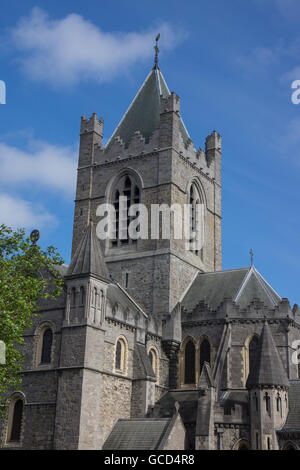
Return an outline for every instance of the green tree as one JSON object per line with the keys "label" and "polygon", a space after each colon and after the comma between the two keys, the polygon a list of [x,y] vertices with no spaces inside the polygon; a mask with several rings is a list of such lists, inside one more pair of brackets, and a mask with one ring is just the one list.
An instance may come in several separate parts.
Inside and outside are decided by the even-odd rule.
{"label": "green tree", "polygon": [[0,340],[5,343],[6,354],[5,363],[0,365],[0,412],[4,413],[6,400],[5,396],[8,392],[18,390],[21,382],[21,373],[23,362],[22,346],[25,329],[30,328],[34,317],[39,315],[38,302],[43,299],[56,299],[60,294],[63,287],[63,279],[57,267],[64,262],[52,245],[43,251],[40,246],[34,245],[30,237],[26,237],[24,229],[13,230],[1,224],[0,229]]}

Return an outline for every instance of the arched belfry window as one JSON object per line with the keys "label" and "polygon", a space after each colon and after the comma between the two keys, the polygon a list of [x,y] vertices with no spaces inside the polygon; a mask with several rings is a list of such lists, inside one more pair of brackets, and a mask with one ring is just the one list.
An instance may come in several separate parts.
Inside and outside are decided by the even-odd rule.
{"label": "arched belfry window", "polygon": [[198,187],[194,181],[190,186],[188,194],[189,212],[189,250],[198,256],[203,258],[204,236],[204,202]]}
{"label": "arched belfry window", "polygon": [[49,328],[44,331],[43,336],[42,348],[41,357],[41,364],[50,364],[51,362],[51,355],[53,339],[53,333],[51,328]]}
{"label": "arched belfry window", "polygon": [[18,399],[13,403],[11,422],[9,433],[8,441],[11,442],[20,442],[21,438],[22,423],[23,417],[23,401],[22,399]]}
{"label": "arched belfry window", "polygon": [[201,343],[200,348],[200,375],[205,361],[206,362],[210,365],[211,365],[211,349],[209,341],[205,338]]}
{"label": "arched belfry window", "polygon": [[[112,203],[114,206],[116,219],[115,222],[115,226],[112,232],[112,237],[111,246],[113,247],[127,245],[136,243],[137,240],[129,237],[128,228],[131,221],[134,217],[129,216],[129,209],[132,205],[141,203],[141,191],[140,186],[136,178],[130,174],[125,174],[119,179],[112,192]],[[121,199],[121,197],[126,199]]]}
{"label": "arched belfry window", "polygon": [[186,345],[185,349],[184,362],[185,367],[184,368],[184,383],[187,384],[195,384],[195,346],[192,340],[189,340]]}

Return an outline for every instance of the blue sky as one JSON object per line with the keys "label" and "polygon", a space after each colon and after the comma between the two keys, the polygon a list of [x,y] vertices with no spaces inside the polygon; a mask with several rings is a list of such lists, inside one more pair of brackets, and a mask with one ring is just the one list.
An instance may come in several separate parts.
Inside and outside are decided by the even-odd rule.
{"label": "blue sky", "polygon": [[7,103],[0,106],[0,221],[15,227],[41,228],[41,245],[54,244],[69,263],[72,232],[74,191],[80,115],[95,112],[104,117],[104,137],[108,139],[152,66],[153,60],[153,40],[157,32],[161,32],[160,51],[160,67],[169,87],[181,96],[181,107],[183,118],[196,147],[204,146],[205,138],[214,128],[223,136],[223,269],[246,266],[250,263],[249,249],[253,247],[256,267],[282,297],[288,297],[292,303],[300,301],[299,289],[300,233],[299,209],[300,203],[299,181],[300,173],[300,107],[291,103],[291,82],[300,78],[300,2],[296,0],[196,0],[187,1],[171,0],[145,2],[133,0],[108,2],[50,1],[37,2],[13,0],[3,0],[1,4],[0,27],[0,79],[7,83]]}

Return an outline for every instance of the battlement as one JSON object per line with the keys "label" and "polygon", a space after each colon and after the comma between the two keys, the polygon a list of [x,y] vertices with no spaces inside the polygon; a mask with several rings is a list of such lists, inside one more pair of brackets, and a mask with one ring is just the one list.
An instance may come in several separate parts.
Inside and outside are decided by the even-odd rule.
{"label": "battlement", "polygon": [[300,324],[300,313],[297,307],[292,310],[288,299],[282,298],[278,305],[273,308],[268,307],[260,300],[254,298],[246,308],[240,308],[240,306],[230,298],[225,298],[216,309],[213,309],[203,301],[198,304],[192,312],[186,312],[183,308],[182,313],[182,321],[185,323],[196,323],[200,321],[218,321],[222,320],[231,321],[263,321],[266,319],[272,322],[280,321],[295,322]]}
{"label": "battlement", "polygon": [[219,134],[214,130],[211,134],[206,137],[205,148],[206,152],[210,150],[219,150],[217,151],[221,152],[221,135]]}
{"label": "battlement", "polygon": [[162,114],[168,112],[174,112],[179,114],[180,112],[180,96],[176,95],[174,91],[172,91],[170,95],[166,97],[165,98],[161,96],[160,105],[160,113]]}
{"label": "battlement", "polygon": [[82,134],[90,132],[95,132],[101,136],[102,138],[103,132],[103,121],[104,123],[102,116],[98,121],[96,113],[93,113],[89,120],[88,120],[84,114],[81,118],[81,121],[80,134]]}

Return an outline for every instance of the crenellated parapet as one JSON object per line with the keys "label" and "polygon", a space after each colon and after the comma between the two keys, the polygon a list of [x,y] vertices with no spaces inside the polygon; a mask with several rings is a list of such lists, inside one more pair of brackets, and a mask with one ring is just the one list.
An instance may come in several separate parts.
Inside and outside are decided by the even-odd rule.
{"label": "crenellated parapet", "polygon": [[228,298],[224,298],[217,309],[212,309],[208,304],[203,301],[199,302],[192,312],[187,312],[183,307],[181,313],[182,319],[182,323],[189,324],[206,321],[217,321],[221,320],[232,321],[265,321],[265,319],[272,322],[283,322],[281,321],[292,323],[298,325],[300,328],[300,313],[298,307],[291,309],[288,299],[284,298],[280,301],[278,305],[273,308],[271,308],[258,299],[253,299],[246,308],[240,308],[238,304],[232,299]]}
{"label": "crenellated parapet", "polygon": [[101,116],[99,120],[95,112],[91,116],[88,120],[84,114],[81,118],[80,135],[86,133],[92,132],[96,132],[102,139],[103,133],[103,124],[104,120]]}

